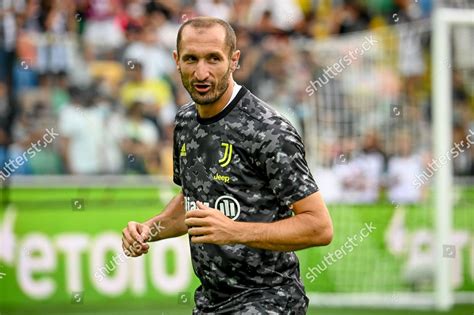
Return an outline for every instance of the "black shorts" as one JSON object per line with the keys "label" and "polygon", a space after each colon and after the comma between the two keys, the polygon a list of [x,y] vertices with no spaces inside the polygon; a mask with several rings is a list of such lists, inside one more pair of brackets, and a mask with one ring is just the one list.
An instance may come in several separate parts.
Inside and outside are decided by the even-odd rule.
{"label": "black shorts", "polygon": [[257,301],[240,301],[237,303],[229,303],[214,310],[201,310],[195,307],[193,311],[193,315],[227,314],[236,315],[242,315],[240,314],[249,315],[306,315],[309,301],[305,295],[299,296],[291,295],[280,298],[276,298],[274,297]]}

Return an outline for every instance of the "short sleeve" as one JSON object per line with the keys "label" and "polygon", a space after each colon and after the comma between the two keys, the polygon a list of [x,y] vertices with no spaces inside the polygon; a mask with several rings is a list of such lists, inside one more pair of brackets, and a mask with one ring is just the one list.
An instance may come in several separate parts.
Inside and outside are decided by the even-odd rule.
{"label": "short sleeve", "polygon": [[304,146],[300,137],[295,129],[290,123],[280,119],[276,119],[274,124],[270,125],[270,128],[264,131],[261,137],[263,141],[259,154],[257,154],[261,166],[269,182],[270,187],[281,203],[287,206],[291,206],[295,202],[304,198],[319,190],[319,189],[309,169],[305,156]]}
{"label": "short sleeve", "polygon": [[177,185],[182,187],[182,183],[180,177],[180,152],[181,148],[179,146],[178,136],[179,126],[177,122],[176,121],[175,125],[173,137],[173,182]]}

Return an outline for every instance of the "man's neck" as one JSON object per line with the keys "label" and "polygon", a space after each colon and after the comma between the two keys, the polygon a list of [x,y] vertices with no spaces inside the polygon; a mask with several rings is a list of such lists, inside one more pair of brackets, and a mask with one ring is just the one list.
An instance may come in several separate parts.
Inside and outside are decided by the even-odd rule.
{"label": "man's neck", "polygon": [[208,118],[212,117],[216,115],[224,109],[228,103],[232,95],[234,87],[234,81],[233,81],[231,82],[230,82],[228,87],[224,94],[214,103],[205,105],[196,104],[196,108],[200,118]]}

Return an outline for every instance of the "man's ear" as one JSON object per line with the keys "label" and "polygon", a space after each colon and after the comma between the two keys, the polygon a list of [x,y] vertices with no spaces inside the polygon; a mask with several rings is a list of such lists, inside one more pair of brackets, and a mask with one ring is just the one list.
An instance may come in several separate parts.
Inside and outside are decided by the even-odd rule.
{"label": "man's ear", "polygon": [[177,70],[180,70],[179,62],[179,58],[178,54],[176,50],[174,50],[173,53],[173,58],[175,62]]}
{"label": "man's ear", "polygon": [[231,67],[233,73],[235,70],[240,68],[239,62],[240,56],[240,50],[236,50],[232,55],[231,60],[232,65]]}

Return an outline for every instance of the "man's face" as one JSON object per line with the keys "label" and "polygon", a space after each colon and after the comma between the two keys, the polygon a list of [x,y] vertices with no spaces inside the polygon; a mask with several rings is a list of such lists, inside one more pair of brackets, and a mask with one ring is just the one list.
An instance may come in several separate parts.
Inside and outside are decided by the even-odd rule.
{"label": "man's face", "polygon": [[237,50],[229,59],[229,48],[225,43],[225,29],[218,24],[209,28],[195,28],[191,26],[184,27],[182,33],[179,58],[176,51],[172,54],[176,62],[184,86],[190,95],[194,102],[200,105],[207,105],[212,104],[220,99],[227,89],[232,79],[232,63],[237,62],[240,54]]}

